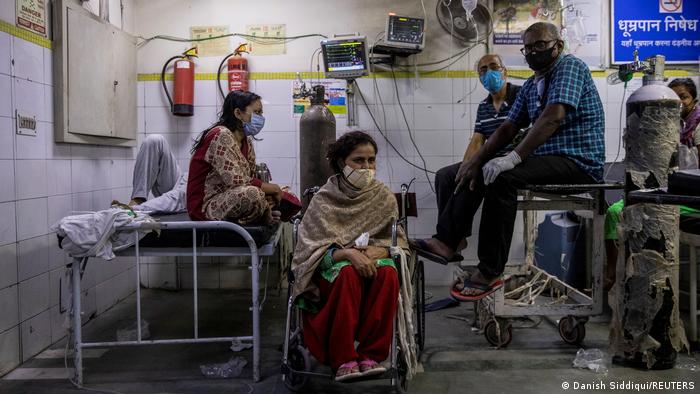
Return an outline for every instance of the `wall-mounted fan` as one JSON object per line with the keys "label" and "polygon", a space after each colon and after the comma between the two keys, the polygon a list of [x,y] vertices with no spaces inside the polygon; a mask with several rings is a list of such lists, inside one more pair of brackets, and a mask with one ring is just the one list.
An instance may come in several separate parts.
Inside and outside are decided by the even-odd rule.
{"label": "wall-mounted fan", "polygon": [[458,40],[464,42],[470,42],[486,40],[492,31],[492,21],[491,14],[486,6],[478,3],[471,13],[466,11],[460,0],[437,0],[436,13],[441,26],[446,31]]}

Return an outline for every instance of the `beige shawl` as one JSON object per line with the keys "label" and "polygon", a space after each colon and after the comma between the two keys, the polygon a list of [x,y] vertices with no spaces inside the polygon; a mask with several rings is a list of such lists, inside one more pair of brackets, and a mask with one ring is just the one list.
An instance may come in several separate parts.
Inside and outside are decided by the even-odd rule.
{"label": "beige shawl", "polygon": [[[294,296],[303,294],[312,300],[319,300],[318,289],[311,280],[316,268],[332,243],[346,247],[352,245],[355,239],[365,232],[370,233],[370,245],[386,247],[391,246],[392,225],[398,216],[398,208],[395,196],[388,187],[376,179],[365,189],[358,191],[347,186],[340,176],[336,175],[329,178],[327,182],[312,199],[300,225],[291,268],[295,277]],[[397,270],[403,284],[399,293],[397,316],[398,342],[402,357],[407,367],[406,378],[410,380],[420,368],[417,358],[413,318],[413,295],[411,283],[411,277],[414,261],[408,253],[407,238],[402,228],[398,226],[397,247],[392,248],[392,255],[399,255],[402,261]]]}
{"label": "beige shawl", "polygon": [[[339,175],[329,177],[327,182],[312,199],[300,225],[292,265],[292,270],[295,278],[294,295],[304,294],[312,300],[318,300],[318,290],[311,280],[315,270],[329,247],[334,244],[346,247],[351,245],[363,232],[370,233],[370,245],[386,247],[391,246],[391,234],[392,224],[398,217],[398,207],[394,195],[386,185],[376,179],[365,189],[358,191],[349,187]],[[408,248],[405,234],[399,227],[398,246],[404,249]]]}

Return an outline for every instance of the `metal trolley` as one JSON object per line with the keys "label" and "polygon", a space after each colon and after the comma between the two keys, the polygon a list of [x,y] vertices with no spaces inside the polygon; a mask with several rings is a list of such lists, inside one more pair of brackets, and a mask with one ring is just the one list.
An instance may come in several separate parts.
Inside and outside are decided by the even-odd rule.
{"label": "metal trolley", "polygon": [[[522,192],[523,198],[518,204],[518,209],[525,211],[524,218],[525,250],[525,264],[507,265],[504,275],[511,278],[511,282],[519,282],[515,278],[525,282],[520,287],[508,290],[506,285],[492,294],[475,303],[476,326],[482,330],[488,342],[498,348],[507,346],[513,338],[513,326],[510,320],[526,317],[559,317],[558,330],[561,337],[567,344],[579,345],[586,336],[585,325],[590,316],[602,314],[603,304],[603,278],[605,261],[604,236],[604,224],[607,205],[605,198],[605,190],[622,189],[622,184],[589,184],[587,185],[563,185],[529,186]],[[586,224],[586,261],[590,261],[586,271],[586,277],[591,279],[591,293],[587,294],[574,288],[536,265],[534,259],[534,242],[537,236],[535,210],[571,210],[584,217]]]}

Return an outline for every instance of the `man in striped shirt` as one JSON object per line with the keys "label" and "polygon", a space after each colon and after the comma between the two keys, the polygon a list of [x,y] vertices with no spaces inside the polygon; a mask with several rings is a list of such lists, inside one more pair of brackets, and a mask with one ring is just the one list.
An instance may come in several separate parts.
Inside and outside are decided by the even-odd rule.
{"label": "man in striped shirt", "polygon": [[[604,158],[604,122],[603,106],[588,68],[584,62],[572,55],[563,53],[564,43],[557,26],[549,23],[537,22],[526,29],[523,35],[524,46],[521,50],[528,64],[535,74],[525,82],[511,108],[507,119],[472,157],[460,167],[457,176],[457,194],[466,193],[471,201],[483,201],[478,250],[479,265],[477,270],[464,280],[462,285],[453,289],[452,295],[461,300],[478,300],[491,293],[504,283],[501,279],[509,254],[517,208],[517,191],[529,185],[566,184],[590,184],[602,181]],[[451,233],[449,228],[442,228],[439,219],[436,234],[433,238],[419,242],[430,251],[446,258],[453,255],[464,235]],[[505,156],[497,157],[497,153],[511,142],[519,129],[533,125],[523,140]],[[468,215],[461,218],[452,218],[453,222],[466,221],[470,224],[479,204],[473,202]]]}
{"label": "man in striped shirt", "polygon": [[[507,71],[500,56],[496,54],[486,54],[477,62],[477,70],[482,84],[489,91],[489,95],[479,104],[472,137],[464,154],[463,162],[468,162],[483,145],[486,141],[507,118],[508,114],[520,88],[507,82]],[[469,199],[466,193],[454,194],[457,185],[456,177],[462,161],[438,170],[435,179],[439,219],[438,228],[443,227],[448,233],[461,235],[461,239],[454,256],[447,260],[461,260],[461,256],[458,252],[466,247],[466,237],[471,236],[472,221],[460,220],[466,216],[473,217],[466,212],[476,211],[481,203],[481,199]],[[498,155],[504,155],[513,148],[509,146],[501,150]]]}

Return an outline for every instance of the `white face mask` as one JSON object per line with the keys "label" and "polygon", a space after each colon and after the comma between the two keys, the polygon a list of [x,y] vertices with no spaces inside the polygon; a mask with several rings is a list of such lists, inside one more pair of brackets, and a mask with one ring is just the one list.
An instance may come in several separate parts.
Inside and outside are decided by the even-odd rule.
{"label": "white face mask", "polygon": [[354,169],[350,166],[346,165],[343,170],[343,174],[345,178],[351,185],[360,190],[365,188],[370,185],[375,175],[375,170],[369,169]]}

